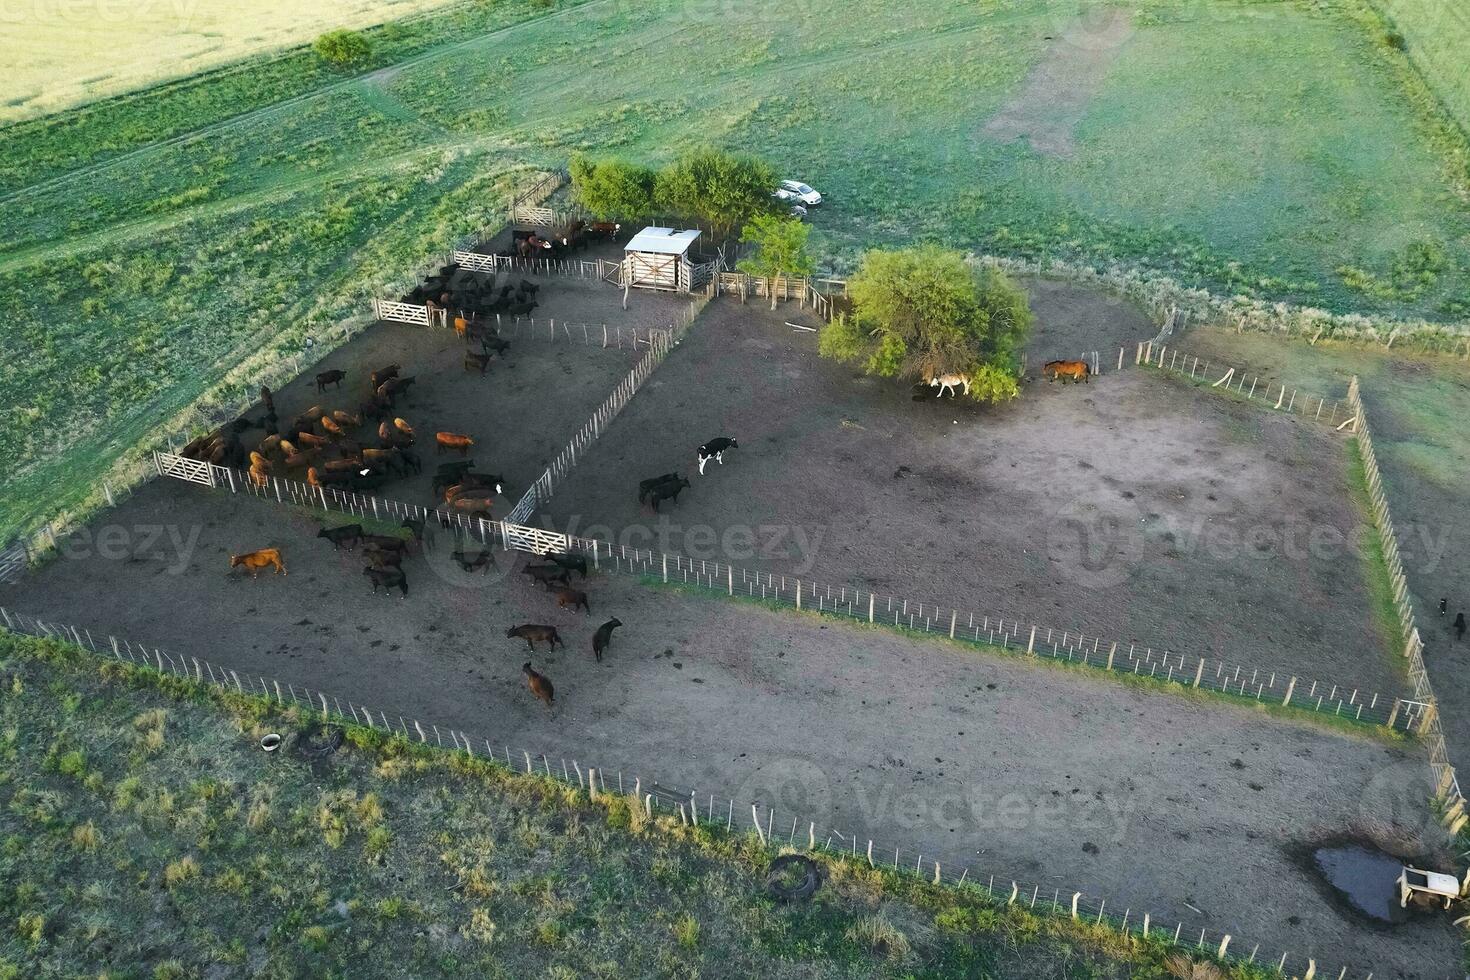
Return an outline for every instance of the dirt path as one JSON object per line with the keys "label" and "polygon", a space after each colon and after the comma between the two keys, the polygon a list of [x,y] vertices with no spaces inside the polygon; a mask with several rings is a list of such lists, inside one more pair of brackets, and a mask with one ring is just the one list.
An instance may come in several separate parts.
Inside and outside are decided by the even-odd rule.
{"label": "dirt path", "polygon": [[1041,155],[1064,158],[1071,156],[1075,149],[1075,131],[1096,92],[1100,90],[1107,73],[1132,34],[1132,12],[1115,8],[1100,8],[1066,25],[1027,77],[1021,89],[984,125],[980,136],[1003,143],[1025,138],[1033,151]]}

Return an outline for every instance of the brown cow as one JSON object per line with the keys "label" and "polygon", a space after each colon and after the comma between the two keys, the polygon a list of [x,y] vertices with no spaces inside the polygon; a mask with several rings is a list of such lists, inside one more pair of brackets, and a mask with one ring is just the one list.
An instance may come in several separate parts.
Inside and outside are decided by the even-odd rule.
{"label": "brown cow", "polygon": [[274,574],[287,574],[278,548],[265,548],[247,554],[230,556],[230,566],[232,570],[239,567],[243,567],[251,572],[251,577],[256,578],[260,570],[266,567],[274,567]]}
{"label": "brown cow", "polygon": [[442,431],[436,434],[437,453],[442,453],[449,450],[458,451],[462,457],[467,456],[468,452],[474,445],[474,441],[470,436]]}
{"label": "brown cow", "polygon": [[558,607],[565,609],[569,607],[574,611],[580,608],[590,615],[590,606],[588,602],[588,596],[586,592],[564,586],[555,590]]}
{"label": "brown cow", "polygon": [[554,697],[554,688],[552,682],[545,676],[534,670],[530,662],[523,664],[523,672],[527,677],[528,686],[535,697],[542,701],[549,707],[553,705]]}
{"label": "brown cow", "polygon": [[323,437],[307,431],[302,431],[297,433],[297,442],[308,449],[325,449],[330,445],[330,441]]}
{"label": "brown cow", "polygon": [[1042,373],[1049,381],[1055,381],[1059,378],[1064,378],[1074,382],[1079,381],[1087,383],[1091,372],[1086,361],[1078,360],[1068,361],[1062,360],[1048,362],[1043,366]]}
{"label": "brown cow", "polygon": [[534,643],[540,641],[547,642],[553,651],[557,645],[565,646],[555,626],[540,624],[524,624],[508,629],[506,633],[507,638],[513,638],[518,637],[526,640],[530,649],[534,650]]}
{"label": "brown cow", "polygon": [[451,511],[474,517],[481,516],[489,520],[491,516],[491,510],[494,504],[493,499],[489,498],[459,497],[448,504]]}

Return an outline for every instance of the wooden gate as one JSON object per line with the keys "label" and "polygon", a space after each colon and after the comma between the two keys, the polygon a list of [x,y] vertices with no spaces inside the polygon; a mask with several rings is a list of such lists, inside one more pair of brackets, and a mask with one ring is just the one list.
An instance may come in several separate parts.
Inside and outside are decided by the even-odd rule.
{"label": "wooden gate", "polygon": [[16,540],[0,552],[0,583],[9,582],[18,579],[28,566],[29,556],[25,545],[22,541]]}
{"label": "wooden gate", "polygon": [[207,461],[195,460],[172,454],[155,451],[154,459],[157,472],[161,476],[197,483],[212,488],[216,486],[213,468]]}

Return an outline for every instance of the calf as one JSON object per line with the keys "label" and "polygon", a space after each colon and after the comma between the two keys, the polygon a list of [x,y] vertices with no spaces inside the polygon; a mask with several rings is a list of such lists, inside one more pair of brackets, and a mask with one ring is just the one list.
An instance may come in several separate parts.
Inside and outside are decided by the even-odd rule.
{"label": "calf", "polygon": [[650,491],[660,485],[680,479],[680,474],[672,472],[656,477],[640,481],[638,499],[640,503],[644,503]]}
{"label": "calf", "polygon": [[491,354],[479,354],[467,350],[464,354],[463,366],[465,371],[478,371],[482,376],[486,374],[491,360]]}
{"label": "calf", "polygon": [[552,682],[545,676],[534,670],[530,662],[523,664],[523,672],[527,677],[528,686],[533,695],[543,702],[549,707],[553,705],[554,699],[554,688]]}
{"label": "calf", "polygon": [[555,590],[558,607],[564,609],[569,607],[574,611],[579,608],[590,615],[590,606],[588,602],[588,596],[586,592],[573,589],[564,586]]}
{"label": "calf", "polygon": [[334,528],[324,527],[319,530],[317,537],[327,539],[333,544],[335,549],[340,549],[345,545],[350,551],[360,540],[364,531],[360,524],[350,524]]}
{"label": "calf", "polygon": [[566,570],[579,572],[582,579],[586,580],[588,573],[588,564],[585,556],[560,553],[547,553],[543,557],[549,559],[557,565]]}
{"label": "calf", "polygon": [[471,572],[482,569],[487,575],[490,567],[497,567],[492,553],[488,551],[482,551],[472,555],[462,550],[456,550],[451,556],[462,568],[466,572]]}
{"label": "calf", "polygon": [[549,593],[553,582],[559,582],[563,586],[567,586],[569,582],[569,574],[567,570],[555,564],[549,565],[528,565],[522,569],[522,573],[528,576],[534,581],[546,587]]}
{"label": "calf", "polygon": [[650,492],[648,500],[656,514],[659,510],[659,505],[663,500],[672,498],[677,504],[677,498],[682,489],[692,486],[687,479],[680,478],[675,481],[657,486]]}
{"label": "calf", "polygon": [[699,447],[697,454],[699,471],[703,476],[705,464],[712,458],[723,465],[723,452],[739,447],[735,439],[724,437],[720,437],[712,440]]}
{"label": "calf", "polygon": [[392,567],[385,568],[377,567],[368,567],[363,570],[363,574],[369,578],[371,582],[373,595],[381,587],[386,594],[394,587],[399,587],[402,597],[406,598],[408,593],[406,576],[400,568]]}
{"label": "calf", "polygon": [[287,574],[278,548],[267,548],[241,555],[232,555],[229,560],[231,570],[241,566],[251,573],[252,578],[258,577],[259,571],[266,567],[273,567],[273,574]]}
{"label": "calf", "polygon": [[470,436],[448,432],[436,432],[436,440],[437,452],[442,453],[446,451],[457,451],[463,456],[467,456],[468,451],[474,444],[474,440]]}
{"label": "calf", "polygon": [[513,638],[518,637],[526,640],[530,649],[534,651],[534,643],[539,642],[548,642],[550,650],[559,645],[565,646],[555,626],[536,624],[524,624],[507,629],[506,638]]}
{"label": "calf", "polygon": [[599,626],[593,637],[593,648],[595,659],[600,663],[604,649],[610,648],[613,630],[623,624],[616,617]]}
{"label": "calf", "polygon": [[342,382],[346,375],[346,372],[338,369],[331,369],[317,374],[315,378],[318,391],[323,393],[328,385],[334,384],[340,389]]}

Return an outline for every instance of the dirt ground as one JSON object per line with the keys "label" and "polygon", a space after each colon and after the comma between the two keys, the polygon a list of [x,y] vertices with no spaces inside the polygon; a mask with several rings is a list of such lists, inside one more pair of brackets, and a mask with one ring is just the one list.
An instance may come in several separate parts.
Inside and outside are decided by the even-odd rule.
{"label": "dirt ground", "polygon": [[[413,503],[428,504],[435,460],[434,432],[447,431],[471,435],[478,442],[471,454],[479,471],[501,474],[507,482],[497,517],[503,516],[647,350],[634,336],[646,337],[648,329],[669,329],[688,303],[664,294],[636,293],[627,312],[620,308],[617,291],[601,283],[557,277],[527,277],[540,284],[540,307],[533,311],[534,321],[506,322],[502,330],[511,345],[503,359],[493,361],[486,375],[464,371],[464,342],[451,330],[387,322],[375,324],[315,364],[305,367],[300,378],[274,395],[282,424],[314,404],[355,412],[369,394],[371,372],[393,362],[402,366],[401,374],[417,379],[393,413],[415,427],[424,473],[386,482],[378,493]],[[342,386],[319,394],[313,381],[317,373],[330,369],[347,371]],[[365,445],[377,446],[375,425],[360,433]],[[253,429],[242,437],[249,449],[264,433]],[[609,347],[602,347],[602,324],[609,328]],[[248,413],[253,419],[262,413],[258,406]],[[519,273],[501,279],[519,282]]]}
{"label": "dirt ground", "polygon": [[[1146,646],[1194,653],[1389,696],[1404,690],[1400,672],[1371,618],[1363,564],[1352,550],[1366,528],[1348,497],[1345,444],[1337,435],[1128,366],[1080,386],[1033,381],[1017,401],[989,409],[864,376],[816,356],[816,335],[786,326],[796,312],[722,300],[709,306],[686,338],[560,487],[540,519],[573,533],[890,594],[903,598]],[[1110,345],[1147,328],[1134,311],[1064,286],[1036,291],[1040,344],[1082,346],[1089,322]],[[636,500],[639,479],[682,471],[694,484],[657,516]],[[740,447],[697,474],[696,448],[716,435],[737,438]]]}
{"label": "dirt ground", "polygon": [[[511,569],[513,556],[501,553],[495,573],[469,575],[448,563],[444,546],[408,561],[408,599],[369,595],[359,557],[314,539],[317,516],[252,497],[157,480],[65,547],[65,555],[0,593],[8,607],[208,658],[242,672],[311,686],[374,709],[461,729],[518,753],[521,748],[662,782],[667,789],[772,804],[785,835],[793,817],[877,842],[876,853],[913,862],[921,852],[949,869],[1106,898],[1109,908],[1151,911],[1156,925],[1231,934],[1275,957],[1287,949],[1301,970],[1306,955],[1380,976],[1442,976],[1459,948],[1455,932],[1443,921],[1378,934],[1327,900],[1292,855],[1300,840],[1369,819],[1424,823],[1425,766],[1413,746],[1394,747],[1212,701],[1145,691],[1017,658],[981,656],[941,640],[919,642],[883,631],[650,588],[629,575],[592,575],[590,615],[563,611]],[[282,546],[289,575],[254,579],[226,574],[227,554],[266,543]],[[508,626],[528,621],[558,624],[568,647],[549,655],[504,636]],[[518,669],[529,658],[557,684],[557,706],[549,710],[530,698]],[[601,665],[589,653],[592,630],[612,615],[625,623]]]}

